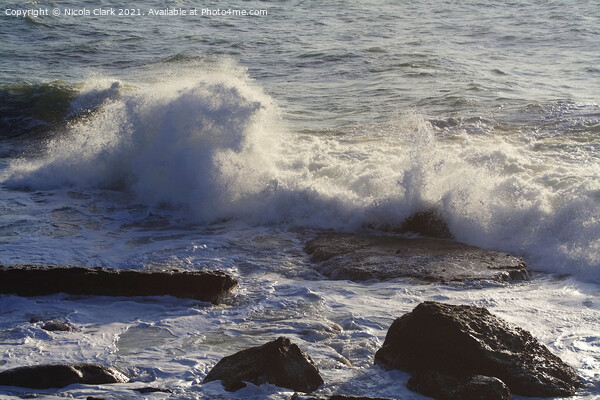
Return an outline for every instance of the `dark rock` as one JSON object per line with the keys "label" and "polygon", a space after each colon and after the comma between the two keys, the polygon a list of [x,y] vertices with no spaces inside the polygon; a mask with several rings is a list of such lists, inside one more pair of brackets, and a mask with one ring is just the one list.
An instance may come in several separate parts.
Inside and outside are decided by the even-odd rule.
{"label": "dark rock", "polygon": [[382,398],[362,397],[351,396],[341,395],[334,395],[329,398],[329,400],[391,400],[393,399],[386,398]]}
{"label": "dark rock", "polygon": [[387,368],[398,369],[414,373],[425,371],[437,371],[461,379],[465,379],[473,375],[481,375],[498,378],[506,384],[514,394],[535,397],[566,396],[574,394],[583,384],[575,371],[541,344],[526,331],[490,314],[486,309],[468,306],[459,306],[430,302],[420,303],[412,312],[395,320],[389,329],[384,344],[375,354],[375,362]]}
{"label": "dark rock", "polygon": [[474,375],[467,382],[458,387],[454,393],[454,399],[459,400],[463,399],[478,400],[511,400],[512,396],[509,389],[504,382],[497,378],[493,377],[478,375]]}
{"label": "dark rock", "polygon": [[168,271],[146,272],[139,271],[57,266],[53,267],[24,265],[18,267],[0,266],[0,293],[13,294],[24,296],[36,296],[47,295],[62,292],[75,295],[132,296],[154,296],[169,295],[182,298],[190,298],[217,304],[226,296],[237,283],[235,279],[221,272],[200,272]]}
{"label": "dark rock", "polygon": [[409,379],[407,386],[409,389],[427,396],[440,400],[461,400],[465,399],[474,400],[510,400],[512,397],[508,388],[502,381],[496,378],[492,377],[477,375],[471,377],[467,379],[460,379],[456,377],[443,374],[436,371],[419,372]]}
{"label": "dark rock", "polygon": [[448,226],[435,209],[429,209],[429,210],[417,212],[404,220],[399,229],[388,225],[379,228],[385,231],[389,231],[397,233],[414,233],[433,238],[451,238],[453,237],[449,230]]}
{"label": "dark rock", "polygon": [[308,355],[301,351],[297,345],[291,343],[288,338],[281,337],[276,340],[257,347],[250,348],[221,359],[204,379],[204,383],[222,379],[222,384],[227,391],[236,391],[246,386],[244,381],[259,385],[267,382],[277,386],[291,389],[297,391],[308,393],[315,390],[324,383],[314,362]]}
{"label": "dark rock", "polygon": [[54,388],[61,388],[73,384],[99,384],[122,383],[128,382],[129,379],[123,374],[115,369],[94,364],[74,364],[72,365],[47,365],[29,366],[21,367],[0,372],[0,385],[7,386],[15,386],[39,389]]}
{"label": "dark rock", "polygon": [[138,392],[142,394],[153,393],[159,392],[166,393],[173,393],[173,391],[169,389],[165,389],[149,387],[145,387],[143,388],[131,389]]}
{"label": "dark rock", "polygon": [[345,279],[359,281],[374,279],[381,280],[400,278],[410,278],[422,283],[439,282],[493,281],[500,282],[528,279],[527,270],[522,259],[500,252],[478,248],[454,241],[445,239],[415,238],[405,238],[397,236],[368,236],[329,232],[320,234],[305,245],[305,251],[311,255],[311,261],[316,264],[315,268],[321,273],[332,279]]}
{"label": "dark rock", "polygon": [[52,320],[44,323],[42,327],[43,330],[50,331],[56,331],[69,332],[77,330],[72,326],[65,322],[60,321],[56,320]]}
{"label": "dark rock", "polygon": [[378,398],[359,396],[336,395],[327,398],[325,397],[302,397],[297,394],[299,393],[294,393],[290,400],[393,400],[395,399],[383,398]]}
{"label": "dark rock", "polygon": [[458,378],[440,373],[436,371],[422,371],[414,374],[407,383],[408,389],[436,399],[445,400],[452,399],[455,391],[460,384],[460,380]]}

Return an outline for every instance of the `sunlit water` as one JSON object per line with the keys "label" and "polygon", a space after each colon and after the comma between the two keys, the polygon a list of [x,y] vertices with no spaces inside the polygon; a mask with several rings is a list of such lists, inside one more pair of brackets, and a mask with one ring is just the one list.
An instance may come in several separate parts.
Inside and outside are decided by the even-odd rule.
{"label": "sunlit water", "polygon": [[[3,3],[0,12],[0,264],[58,264],[143,269],[218,269],[234,275],[241,282],[230,302],[217,307],[169,298],[140,299],[76,298],[60,295],[29,299],[0,296],[0,359],[1,369],[43,362],[98,362],[115,365],[132,375],[137,387],[149,385],[173,389],[172,398],[289,398],[292,393],[266,384],[226,395],[219,383],[199,384],[213,365],[223,356],[286,334],[315,359],[327,384],[318,392],[414,399],[424,398],[404,388],[409,375],[380,370],[371,363],[392,321],[426,299],[481,306],[526,329],[579,371],[587,384],[578,399],[600,396],[600,285],[600,7],[595,1],[542,2],[403,2],[231,1],[228,8],[268,10],[262,17],[92,16],[48,16],[20,18],[5,15],[5,8],[96,8],[92,2],[40,1],[22,5]],[[364,284],[326,280],[312,269],[302,246],[320,229],[352,231],[398,225],[413,212],[435,207],[459,241],[521,255],[538,274],[530,283],[466,288],[438,285],[421,286],[399,281]],[[80,387],[45,391],[50,396],[141,398],[132,384],[107,387]],[[65,318],[80,330],[69,334],[48,333],[28,321],[32,318]],[[164,2],[142,1],[139,9],[165,8]],[[168,3],[186,9],[200,6],[189,0]],[[30,391],[1,389],[0,396]],[[122,6],[106,0],[102,8]],[[215,2],[202,7],[226,8]]]}

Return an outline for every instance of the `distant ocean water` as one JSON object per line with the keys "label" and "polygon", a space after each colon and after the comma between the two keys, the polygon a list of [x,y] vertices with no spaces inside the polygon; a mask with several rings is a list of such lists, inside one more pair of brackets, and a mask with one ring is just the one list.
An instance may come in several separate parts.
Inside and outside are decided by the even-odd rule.
{"label": "distant ocean water", "polygon": [[[600,145],[600,6],[594,1],[466,1],[462,2],[234,1],[229,2],[137,1],[132,15],[93,15],[94,9],[122,9],[120,2],[61,1],[2,3],[0,28],[0,264],[61,264],[144,269],[158,268],[221,269],[241,278],[237,306],[216,311],[176,301],[163,305],[120,304],[117,315],[102,314],[101,307],[116,307],[108,299],[87,300],[81,305],[61,296],[49,302],[2,297],[7,316],[1,324],[0,363],[12,366],[63,357],[80,361],[91,357],[116,363],[145,380],[174,385],[180,398],[220,396],[219,387],[196,385],[221,356],[279,334],[290,334],[309,349],[332,384],[323,390],[361,394],[361,384],[389,397],[422,398],[393,383],[378,389],[376,382],[406,379],[371,369],[371,358],[393,317],[412,308],[420,298],[483,305],[535,332],[542,341],[577,367],[589,386],[581,398],[597,397],[600,363]],[[451,287],[385,283],[366,286],[325,281],[308,272],[302,244],[317,229],[352,231],[399,226],[408,215],[435,208],[458,241],[521,255],[532,269],[554,274],[524,286],[458,291]],[[42,314],[63,315],[88,328],[89,334],[58,345],[21,321],[31,308]],[[150,10],[267,10],[260,16],[148,15]],[[287,396],[275,388],[253,388],[235,396],[242,398]],[[19,17],[9,10],[48,10],[48,15]],[[65,15],[67,9],[90,11],[90,15]],[[149,334],[151,343],[135,344]]]}

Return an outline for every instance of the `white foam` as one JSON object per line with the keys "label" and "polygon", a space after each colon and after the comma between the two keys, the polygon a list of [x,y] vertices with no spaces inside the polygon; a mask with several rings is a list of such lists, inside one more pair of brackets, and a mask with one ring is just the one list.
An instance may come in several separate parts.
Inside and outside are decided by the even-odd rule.
{"label": "white foam", "polygon": [[[49,394],[86,396],[108,394],[137,397],[130,389],[150,386],[174,390],[170,398],[181,398],[288,399],[293,392],[272,385],[250,386],[236,393],[226,393],[219,382],[201,385],[203,378],[222,357],[252,346],[260,345],[284,334],[315,360],[326,383],[316,394],[325,396],[335,393],[420,400],[424,397],[408,390],[405,385],[411,375],[398,371],[385,371],[373,365],[373,355],[381,345],[393,320],[427,300],[486,307],[494,314],[529,331],[552,352],[577,369],[587,386],[573,399],[593,399],[598,390],[594,386],[600,377],[598,358],[600,342],[596,328],[600,309],[597,287],[572,280],[544,280],[518,285],[466,290],[440,285],[420,285],[392,282],[368,284],[339,281],[318,281],[287,279],[278,274],[245,274],[236,295],[236,306],[205,306],[194,301],[169,298],[128,299],[95,297],[74,299],[63,295],[26,299],[10,296],[0,296],[0,304],[3,308],[1,355],[2,369],[45,362],[97,362],[114,365],[128,373],[133,379],[128,385],[80,386],[42,391]],[[26,322],[31,316],[66,319],[78,328],[77,332],[44,332],[39,324]],[[13,389],[1,388],[0,396]],[[32,391],[27,389],[16,389],[18,393]]]}
{"label": "white foam", "polygon": [[185,70],[185,78],[157,71],[133,84],[100,79],[91,83],[74,102],[80,109],[100,105],[87,117],[70,124],[67,133],[49,143],[45,157],[13,161],[4,181],[6,185],[46,189],[70,187],[88,189],[118,189],[133,194],[137,202],[151,206],[176,208],[200,223],[232,219],[255,225],[270,224],[356,230],[366,225],[399,225],[410,213],[432,207],[437,208],[457,239],[480,246],[512,252],[526,257],[531,267],[600,281],[600,186],[600,165],[583,162],[568,151],[573,145],[565,138],[564,155],[541,147],[546,141],[528,135],[456,134],[446,137],[415,112],[400,113],[389,123],[342,130],[342,135],[294,133],[283,127],[276,104],[236,64],[226,62],[208,69]]}

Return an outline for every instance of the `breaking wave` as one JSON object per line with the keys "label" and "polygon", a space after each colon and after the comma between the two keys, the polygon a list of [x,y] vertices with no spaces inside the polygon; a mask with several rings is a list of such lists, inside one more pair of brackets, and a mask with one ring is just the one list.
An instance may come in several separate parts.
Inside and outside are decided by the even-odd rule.
{"label": "breaking wave", "polygon": [[400,225],[405,218],[418,211],[436,208],[457,240],[523,255],[538,269],[590,277],[600,282],[600,189],[597,165],[553,159],[557,153],[540,151],[539,143],[526,143],[519,135],[444,135],[444,130],[414,112],[399,113],[396,119],[385,124],[317,132],[293,132],[285,127],[275,102],[236,65],[225,65],[217,69],[200,71],[182,78],[171,76],[146,83],[131,83],[102,79],[81,86],[76,96],[69,97],[69,112],[78,117],[67,121],[65,132],[48,142],[46,154],[38,159],[14,159],[4,179],[4,185],[45,190],[68,187],[120,190],[134,194],[136,201],[154,207],[167,207],[181,210],[200,223],[234,219],[250,224],[272,224],[346,230]]}

